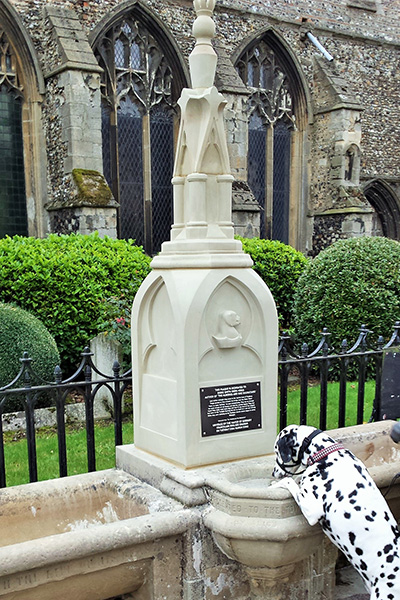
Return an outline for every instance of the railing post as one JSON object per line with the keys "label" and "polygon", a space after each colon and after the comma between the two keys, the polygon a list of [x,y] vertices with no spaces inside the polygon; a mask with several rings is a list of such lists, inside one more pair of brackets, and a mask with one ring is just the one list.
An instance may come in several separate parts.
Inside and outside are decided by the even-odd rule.
{"label": "railing post", "polygon": [[87,453],[88,471],[91,472],[96,470],[95,439],[93,405],[92,388],[92,370],[90,362],[90,358],[93,354],[87,346],[82,354],[85,360],[84,373],[85,384],[84,387],[85,415],[86,419]]}
{"label": "railing post", "polygon": [[323,357],[320,363],[320,429],[325,430],[327,426],[327,391],[329,363],[329,357],[328,359],[329,350],[328,337],[331,335],[325,327],[323,331],[324,341],[322,347],[322,355]]}
{"label": "railing post", "polygon": [[359,372],[358,383],[357,406],[357,424],[362,424],[364,419],[365,390],[366,374],[366,370],[368,359],[365,353],[367,349],[367,343],[366,339],[369,332],[366,325],[362,325],[360,329],[360,337],[361,335],[360,345],[362,352],[359,358]]}
{"label": "railing post", "polygon": [[6,475],[5,464],[4,443],[3,431],[2,416],[2,412],[0,412],[0,488],[2,488],[6,487]]}
{"label": "railing post", "polygon": [[59,464],[59,471],[60,477],[64,477],[68,475],[67,462],[66,437],[65,424],[64,403],[62,389],[60,389],[62,382],[62,369],[57,365],[54,371],[55,385],[56,416],[57,422],[58,452]]}
{"label": "railing post", "polygon": [[123,441],[122,436],[122,396],[120,388],[120,363],[116,360],[113,365],[114,387],[114,398],[113,396],[114,404],[114,426],[115,446],[122,445]]}
{"label": "railing post", "polygon": [[280,369],[279,379],[280,383],[280,430],[287,426],[287,413],[288,391],[288,378],[290,366],[286,363],[287,357],[287,351],[285,346],[283,343],[281,350],[281,357],[282,363]]}
{"label": "railing post", "polygon": [[372,413],[369,422],[370,422],[381,417],[381,410],[382,388],[382,380],[383,358],[383,354],[384,340],[382,336],[379,336],[377,343],[377,349],[380,353],[375,356],[375,367],[376,371],[375,380],[375,392]]}
{"label": "railing post", "polygon": [[34,410],[34,398],[29,390],[31,387],[30,364],[32,360],[25,351],[21,360],[23,367],[23,372],[25,395],[25,407],[26,431],[28,455],[29,475],[30,482],[36,482],[38,478],[37,471],[36,435],[35,429]]}
{"label": "railing post", "polygon": [[[300,365],[300,373],[301,377],[300,388],[300,425],[305,425],[307,422],[308,385],[310,365],[310,361],[301,361],[299,367]],[[308,356],[308,345],[304,343],[302,346],[302,357],[305,358]]]}
{"label": "railing post", "polygon": [[347,384],[347,372],[349,360],[346,356],[348,345],[347,341],[345,338],[342,342],[340,350],[340,370],[339,393],[339,406],[338,423],[339,427],[344,427],[345,425],[346,406]]}

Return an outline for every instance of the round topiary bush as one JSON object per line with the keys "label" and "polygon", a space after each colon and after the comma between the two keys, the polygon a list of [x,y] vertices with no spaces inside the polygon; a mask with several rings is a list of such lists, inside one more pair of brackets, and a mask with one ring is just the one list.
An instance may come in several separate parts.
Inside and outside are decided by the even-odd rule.
{"label": "round topiary bush", "polygon": [[371,340],[379,334],[387,338],[392,334],[394,322],[400,318],[400,243],[386,238],[376,237],[362,237],[339,241],[320,253],[307,266],[298,282],[294,304],[295,326],[297,338],[301,341],[305,341],[311,346],[319,341],[322,328],[326,326],[331,334],[330,343],[338,349],[342,340],[347,339],[349,344],[356,341],[361,324],[365,324],[372,331]]}
{"label": "round topiary bush", "polygon": [[84,347],[98,332],[98,323],[103,320],[103,300],[119,294],[121,290],[128,291],[132,300],[141,282],[149,272],[150,259],[141,248],[135,245],[133,240],[117,240],[93,234],[85,236],[80,234],[62,235],[51,234],[44,239],[17,237],[0,239],[0,301],[14,303],[40,318],[55,338],[60,352],[64,373],[74,370]]}
{"label": "round topiary bush", "polygon": [[[44,380],[54,382],[54,369],[61,361],[55,340],[41,321],[26,311],[13,305],[0,303],[0,388],[12,382],[19,372],[22,365],[20,360],[26,351],[32,360],[32,368],[39,379],[31,381],[32,385],[39,384]],[[6,411],[18,410],[22,408],[22,404],[18,398],[13,395],[7,398]],[[16,387],[23,387],[24,383],[22,380]]]}
{"label": "round topiary bush", "polygon": [[256,238],[250,238],[252,239],[237,237],[242,242],[244,251],[250,255],[254,263],[253,269],[258,273],[270,289],[277,306],[280,328],[289,328],[292,323],[293,298],[298,279],[303,272],[309,260],[300,252],[290,246],[278,241]]}

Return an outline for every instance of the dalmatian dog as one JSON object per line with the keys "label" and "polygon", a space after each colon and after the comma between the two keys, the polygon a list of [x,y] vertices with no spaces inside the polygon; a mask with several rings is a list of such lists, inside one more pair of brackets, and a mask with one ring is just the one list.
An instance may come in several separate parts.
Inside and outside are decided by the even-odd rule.
{"label": "dalmatian dog", "polygon": [[[327,536],[345,555],[361,576],[372,600],[400,600],[400,564],[399,531],[395,520],[384,498],[375,484],[362,462],[323,431],[307,426],[289,425],[280,432],[275,443],[276,462],[273,471],[273,477],[280,479],[272,486],[285,488],[291,493],[308,522],[311,526],[319,523]],[[300,477],[297,484],[293,477],[297,475]]]}

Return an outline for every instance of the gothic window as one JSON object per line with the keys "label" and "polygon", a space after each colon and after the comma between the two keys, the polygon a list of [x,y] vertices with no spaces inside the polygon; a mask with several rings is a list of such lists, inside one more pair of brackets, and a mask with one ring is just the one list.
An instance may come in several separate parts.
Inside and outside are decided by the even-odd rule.
{"label": "gothic window", "polygon": [[27,221],[24,165],[23,150],[22,117],[23,90],[19,80],[16,56],[6,34],[0,27],[0,236],[11,235],[27,235]]}
{"label": "gothic window", "polygon": [[293,133],[296,129],[296,120],[293,107],[293,95],[290,88],[290,82],[284,66],[275,52],[265,41],[261,40],[242,53],[236,65],[239,74],[250,92],[249,105],[248,158],[248,182],[261,208],[260,235],[289,243],[290,178]]}
{"label": "gothic window", "polygon": [[400,200],[396,195],[394,191],[388,183],[380,179],[370,180],[364,187],[363,191],[366,198],[375,211],[376,219],[375,235],[381,235],[393,239],[400,240]]}
{"label": "gothic window", "polygon": [[132,14],[128,14],[107,30],[94,48],[99,64],[104,70],[102,81],[102,117],[104,174],[119,205],[119,237],[132,238],[150,254],[159,251],[162,242],[168,239],[172,220],[172,190],[171,181],[173,166],[175,109],[176,94],[174,90],[172,68],[164,50],[145,26]]}

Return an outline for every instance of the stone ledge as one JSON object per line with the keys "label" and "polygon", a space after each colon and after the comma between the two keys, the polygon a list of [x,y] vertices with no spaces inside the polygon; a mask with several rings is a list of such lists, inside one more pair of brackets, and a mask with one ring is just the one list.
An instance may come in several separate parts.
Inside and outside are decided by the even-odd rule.
{"label": "stone ledge", "polygon": [[377,4],[376,0],[349,0],[347,3],[347,7],[352,8],[360,9],[373,12],[377,12]]}

